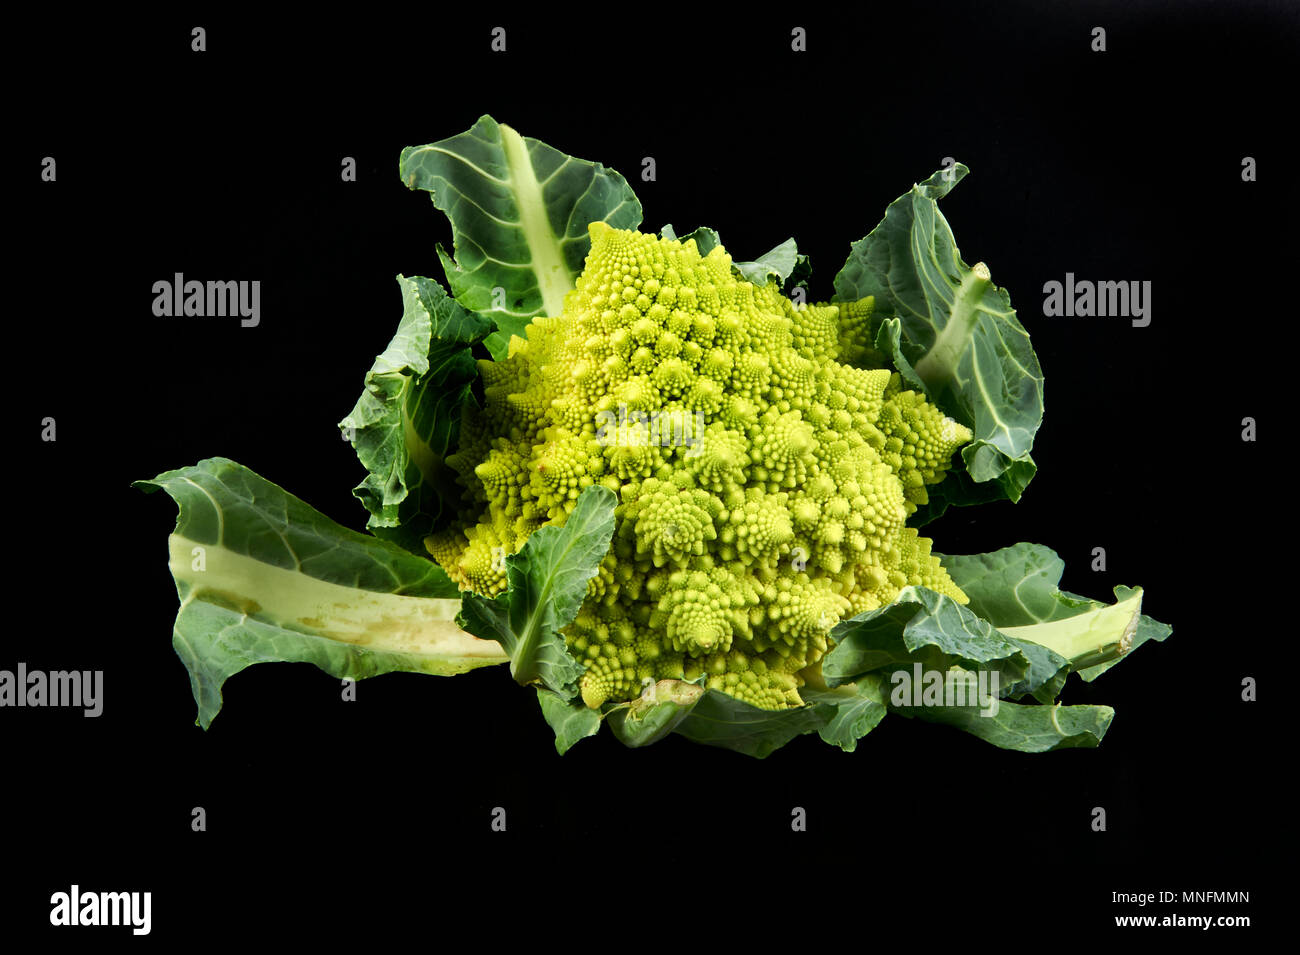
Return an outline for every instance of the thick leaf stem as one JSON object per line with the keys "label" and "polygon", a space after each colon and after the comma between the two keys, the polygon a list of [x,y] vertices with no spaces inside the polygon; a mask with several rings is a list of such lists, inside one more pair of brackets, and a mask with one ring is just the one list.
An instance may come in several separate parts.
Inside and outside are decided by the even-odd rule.
{"label": "thick leaf stem", "polygon": [[937,393],[951,378],[960,357],[967,349],[978,320],[979,306],[986,290],[991,284],[991,275],[986,265],[979,261],[962,280],[955,293],[951,314],[928,353],[914,365],[915,371],[932,394]]}
{"label": "thick leaf stem", "polygon": [[1045,646],[1070,661],[1073,671],[1117,660],[1129,651],[1140,620],[1142,592],[1139,588],[1134,596],[1115,604],[1059,620],[1026,626],[998,628],[1005,635]]}
{"label": "thick leaf stem", "polygon": [[564,297],[573,286],[573,280],[567,269],[556,237],[552,231],[547,216],[547,206],[526,145],[520,134],[503,123],[500,127],[503,150],[518,199],[519,224],[532,257],[531,264],[537,278],[545,314],[555,316],[561,315]]}

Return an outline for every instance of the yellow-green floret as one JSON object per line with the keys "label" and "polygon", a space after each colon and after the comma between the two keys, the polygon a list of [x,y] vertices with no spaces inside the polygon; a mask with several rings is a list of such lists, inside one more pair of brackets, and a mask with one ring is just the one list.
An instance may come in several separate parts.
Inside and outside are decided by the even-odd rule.
{"label": "yellow-green floret", "polygon": [[579,688],[588,707],[635,698],[649,680],[704,678],[705,685],[767,710],[802,705],[800,672],[827,653],[829,630],[843,618],[888,604],[905,585],[923,585],[967,602],[929,548],[931,544],[904,523],[948,469],[953,452],[972,435],[885,369],[863,368],[871,353],[865,330],[872,303],[796,306],[772,284],[759,288],[732,275],[730,256],[719,246],[701,257],[693,240],[668,240],[595,222],[587,261],[559,316],[535,318],[501,362],[480,362],[485,401],[466,410],[459,450],[447,459],[466,487],[465,519],[425,541],[431,554],[462,588],[491,596],[506,589],[504,555],[516,552],[536,528],[565,522],[583,488],[599,482],[619,495],[613,543],[565,640],[586,669]]}

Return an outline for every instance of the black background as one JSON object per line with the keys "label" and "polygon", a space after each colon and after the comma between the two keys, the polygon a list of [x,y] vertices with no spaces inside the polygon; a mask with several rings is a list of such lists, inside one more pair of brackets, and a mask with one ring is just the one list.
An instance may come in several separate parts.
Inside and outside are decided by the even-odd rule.
{"label": "black background", "polygon": [[[456,925],[611,948],[698,939],[713,927],[798,928],[805,942],[866,945],[895,930],[925,940],[1044,943],[1113,925],[1112,891],[1246,890],[1257,926],[1275,893],[1283,767],[1295,761],[1280,727],[1289,625],[1287,479],[1278,451],[1292,415],[1280,403],[1295,315],[1294,173],[1285,133],[1294,124],[1296,17],[1287,4],[1005,5],[716,16],[644,5],[457,17],[433,6],[292,22],[194,13],[146,21],[15,23],[9,41],[30,65],[12,103],[16,311],[9,312],[11,588],[3,667],[103,669],[105,715],[30,709],[0,711],[8,895],[0,896],[5,931],[48,931],[49,894],[70,886],[153,891],[154,945],[242,935],[258,924],[293,940],[322,932],[415,930],[434,942]],[[1064,701],[1110,703],[1118,712],[1102,748],[1037,755],[1003,752],[961,733],[891,717],[850,756],[805,736],[763,762],[673,738],[642,751],[627,751],[605,731],[559,758],[534,700],[497,668],[448,679],[398,673],[363,682],[344,704],[338,681],[307,665],[255,666],[231,679],[211,731],[197,729],[186,673],[169,646],[176,594],[165,564],[173,503],[129,489],[129,482],[215,455],[233,457],[346,525],[362,528],[366,513],[349,491],[364,473],[336,428],[401,316],[395,274],[442,276],[432,247],[451,238],[447,220],[396,175],[400,148],[457,134],[485,112],[564,151],[623,171],[645,207],[644,228],[714,226],[737,259],[753,258],[793,234],[812,260],[814,297],[825,298],[849,248],[905,189],[954,156],[973,171],[941,204],[967,262],[986,261],[1032,335],[1046,378],[1046,420],[1033,450],[1040,472],[1021,501],[952,512],[927,529],[944,553],[975,553],[1033,539],[1061,553],[1065,589],[1105,598],[1116,583],[1143,585],[1146,612],[1175,629],[1093,685],[1071,680]],[[151,284],[172,277],[262,280],[262,324],[154,318]],[[1042,317],[1043,282],[1077,278],[1152,281],[1152,323]],[[96,945],[127,930],[62,929],[58,939]],[[508,28],[508,53],[489,52],[492,26]],[[793,25],[808,28],[808,53],[789,51]],[[489,831],[491,807],[508,809],[508,833]],[[1243,677],[1259,679],[1261,702],[1241,702]],[[207,53],[190,52],[191,26],[207,27]],[[58,442],[40,442],[38,421],[57,418]],[[38,180],[43,156],[57,158],[57,183]],[[790,832],[791,807],[807,809],[808,832]],[[1258,443],[1239,439],[1245,415],[1258,419]],[[1092,26],[1107,28],[1107,52],[1090,51]],[[641,157],[656,158],[657,182],[640,182]],[[1256,157],[1259,182],[1241,181],[1242,157]],[[192,807],[207,809],[208,832],[190,831]],[[357,159],[357,182],[340,182],[342,157]],[[1091,831],[1092,807],[1106,807],[1108,831]],[[1089,570],[1095,546],[1107,549],[1107,572]],[[600,913],[623,920],[618,932],[593,927]]]}

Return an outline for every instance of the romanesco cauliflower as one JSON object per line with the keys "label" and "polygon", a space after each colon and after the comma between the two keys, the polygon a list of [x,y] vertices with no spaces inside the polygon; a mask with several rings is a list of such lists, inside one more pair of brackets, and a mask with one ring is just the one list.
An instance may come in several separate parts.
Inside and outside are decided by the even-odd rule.
{"label": "romanesco cauliflower", "polygon": [[466,519],[425,540],[431,555],[462,588],[491,596],[506,589],[504,555],[516,552],[538,527],[564,522],[583,488],[599,482],[619,495],[613,544],[564,638],[586,669],[579,688],[587,707],[634,699],[649,680],[705,678],[705,685],[767,710],[800,705],[801,672],[828,651],[828,632],[840,619],[885,605],[907,584],[967,600],[905,518],[926,500],[925,486],[942,480],[954,451],[972,435],[885,369],[864,369],[874,353],[867,333],[871,299],[845,305],[796,306],[772,283],[759,287],[733,276],[730,257],[720,245],[701,257],[695,243],[611,228],[600,220],[590,224],[591,250],[560,316],[536,318],[502,362],[480,362],[485,404],[467,409],[458,452],[447,459],[466,487]]}

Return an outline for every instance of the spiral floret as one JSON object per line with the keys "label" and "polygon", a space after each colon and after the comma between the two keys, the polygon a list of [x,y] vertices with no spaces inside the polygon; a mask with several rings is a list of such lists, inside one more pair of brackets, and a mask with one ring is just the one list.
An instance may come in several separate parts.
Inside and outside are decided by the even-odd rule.
{"label": "spiral floret", "polygon": [[663,239],[594,222],[587,261],[559,316],[535,318],[502,361],[481,363],[485,401],[465,411],[458,451],[446,459],[464,486],[465,518],[426,540],[431,555],[462,588],[493,596],[506,588],[504,555],[516,552],[539,526],[565,523],[583,489],[598,482],[618,494],[612,545],[565,637],[572,655],[585,667],[578,689],[589,707],[634,699],[651,680],[689,679],[767,710],[801,705],[802,670],[819,662],[831,646],[828,633],[841,619],[885,605],[907,585],[924,586],[967,602],[922,537],[905,523],[971,434],[884,368],[871,368],[870,303],[795,306],[772,282],[759,288],[739,278],[720,245],[701,257],[693,240]]}

